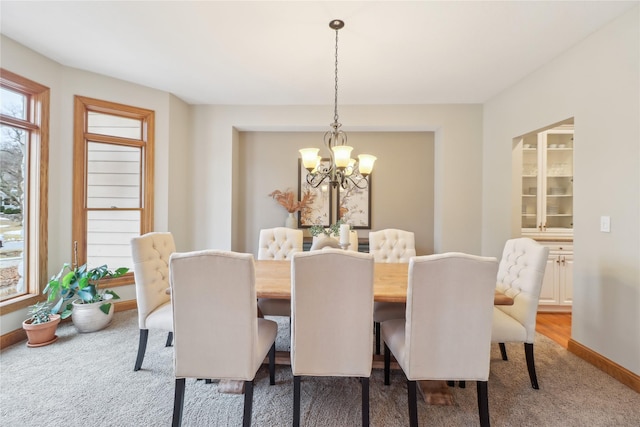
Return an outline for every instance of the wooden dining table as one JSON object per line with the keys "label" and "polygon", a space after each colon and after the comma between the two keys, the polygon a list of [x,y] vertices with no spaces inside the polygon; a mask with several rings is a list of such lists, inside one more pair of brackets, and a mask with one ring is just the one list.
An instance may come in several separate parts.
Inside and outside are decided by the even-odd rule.
{"label": "wooden dining table", "polygon": [[[291,299],[291,261],[255,260],[255,278],[256,294],[258,298]],[[374,263],[374,301],[383,302],[406,302],[408,279],[408,263]],[[454,405],[453,397],[445,381],[419,381],[419,387],[426,402],[435,405]],[[494,305],[513,305],[513,299],[495,290]],[[290,364],[290,356],[289,352],[278,351],[276,355],[276,364]],[[383,368],[383,355],[373,355],[373,368]],[[239,392],[236,387],[241,387],[241,384],[226,383],[227,392]],[[391,367],[400,368],[395,361]]]}

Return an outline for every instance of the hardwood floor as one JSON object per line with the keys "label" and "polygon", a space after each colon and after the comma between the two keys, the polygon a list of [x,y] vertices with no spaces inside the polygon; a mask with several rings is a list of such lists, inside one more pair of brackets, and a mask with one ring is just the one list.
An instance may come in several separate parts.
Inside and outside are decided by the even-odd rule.
{"label": "hardwood floor", "polygon": [[568,344],[568,341],[571,337],[571,313],[538,313],[537,316],[536,331],[546,336],[561,345],[566,349]]}

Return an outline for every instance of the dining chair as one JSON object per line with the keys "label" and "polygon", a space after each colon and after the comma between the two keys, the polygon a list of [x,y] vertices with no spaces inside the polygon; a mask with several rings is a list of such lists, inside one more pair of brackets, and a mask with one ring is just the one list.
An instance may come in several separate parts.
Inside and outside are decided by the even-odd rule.
{"label": "dining chair", "polygon": [[134,367],[134,371],[140,370],[144,359],[148,339],[149,329],[156,329],[168,332],[166,347],[171,346],[173,334],[173,318],[171,304],[171,297],[167,291],[170,287],[169,278],[169,257],[176,251],[173,235],[169,232],[151,232],[131,239],[131,245],[138,314],[138,322],[140,331],[138,352]]}
{"label": "dining chair", "polygon": [[[303,252],[303,231],[299,229],[293,229],[285,227],[277,227],[273,228],[265,229],[260,230],[258,246],[258,260],[290,260],[294,252]],[[291,308],[290,301],[282,299],[260,298],[258,301],[258,306],[263,315],[289,317],[291,313]]]}
{"label": "dining chair", "polygon": [[369,426],[369,381],[372,365],[371,350],[372,338],[370,331],[373,306],[373,281],[374,267],[373,256],[369,254],[332,248],[293,254],[291,276],[292,329],[291,342],[291,366],[294,379],[294,411],[293,426],[300,426],[301,377],[329,376],[334,377],[359,377],[362,389],[362,426]]}
{"label": "dining chair", "polygon": [[537,312],[540,294],[548,258],[549,248],[540,244],[529,238],[517,238],[508,240],[505,244],[498,271],[496,289],[512,298],[515,302],[510,306],[495,306],[493,312],[492,342],[499,343],[502,359],[508,360],[505,343],[524,343],[525,357],[532,388],[539,389],[534,360],[534,346]]}
{"label": "dining chair", "polygon": [[409,262],[406,319],[394,319],[381,322],[381,333],[384,344],[384,385],[390,385],[390,358],[393,353],[407,379],[410,426],[418,426],[417,405],[417,380],[431,380],[476,381],[479,416],[481,426],[489,426],[488,388],[491,342],[491,326],[496,272],[498,267],[497,259],[453,252],[442,254],[414,257]]}
{"label": "dining chair", "polygon": [[170,260],[170,269],[174,332],[175,336],[174,353],[175,390],[172,426],[180,426],[182,422],[186,378],[228,379],[245,382],[243,426],[251,426],[251,419],[254,377],[268,354],[269,361],[270,385],[275,384],[275,342],[277,331],[277,323],[257,316],[254,255],[220,250],[204,250],[184,253],[174,253]]}
{"label": "dining chair", "polygon": [[[373,254],[376,263],[408,263],[411,257],[416,256],[415,243],[415,235],[413,232],[397,229],[384,229],[369,233],[369,252]],[[405,303],[382,302],[374,302],[374,308],[375,348],[375,354],[380,354],[380,323],[386,320],[404,318],[406,309]]]}

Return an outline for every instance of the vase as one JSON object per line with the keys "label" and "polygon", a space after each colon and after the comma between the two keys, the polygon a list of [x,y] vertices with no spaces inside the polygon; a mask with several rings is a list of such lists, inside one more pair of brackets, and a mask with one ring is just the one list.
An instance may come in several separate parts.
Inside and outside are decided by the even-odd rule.
{"label": "vase", "polygon": [[297,218],[295,217],[295,213],[292,212],[291,211],[286,219],[285,224],[286,227],[294,229],[297,229]]}
{"label": "vase", "polygon": [[[89,332],[93,332],[101,330],[110,324],[112,320],[114,312],[114,304],[108,300],[92,303],[82,303],[81,300],[75,300],[72,304],[72,321],[80,333]],[[109,311],[106,315],[99,307],[104,304],[110,304]]]}

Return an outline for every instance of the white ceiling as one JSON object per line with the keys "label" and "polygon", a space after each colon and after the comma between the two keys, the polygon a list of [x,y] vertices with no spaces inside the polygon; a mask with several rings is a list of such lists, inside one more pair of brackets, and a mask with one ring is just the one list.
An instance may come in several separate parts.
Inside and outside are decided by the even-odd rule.
{"label": "white ceiling", "polygon": [[106,75],[169,92],[192,104],[261,105],[333,104],[335,32],[327,25],[332,18],[345,20],[345,28],[339,31],[339,104],[482,103],[514,84],[640,2],[636,1],[337,1],[63,1],[28,2],[2,0],[0,4],[0,32],[6,36],[64,65]]}

